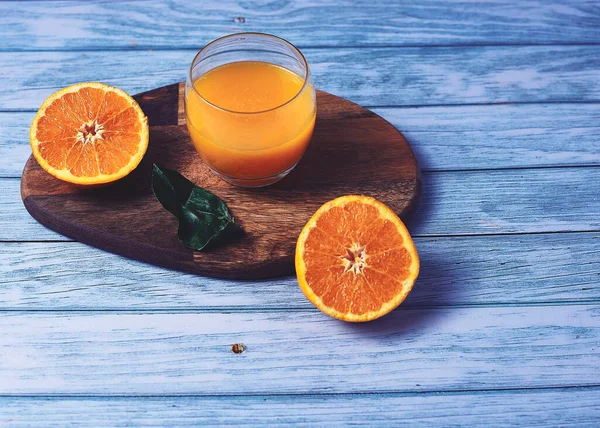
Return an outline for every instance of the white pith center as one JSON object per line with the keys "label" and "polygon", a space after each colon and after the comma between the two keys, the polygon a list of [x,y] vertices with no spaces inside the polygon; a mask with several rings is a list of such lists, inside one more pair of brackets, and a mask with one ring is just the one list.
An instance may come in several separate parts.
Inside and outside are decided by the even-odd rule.
{"label": "white pith center", "polygon": [[82,124],[78,131],[77,137],[77,141],[83,144],[94,143],[98,140],[103,140],[102,135],[104,131],[103,125],[99,123],[95,120],[93,120],[86,123]]}
{"label": "white pith center", "polygon": [[344,272],[353,272],[355,275],[362,274],[364,269],[366,265],[367,255],[364,247],[357,243],[353,243],[350,248],[347,249],[347,255],[341,256],[342,262],[344,265]]}

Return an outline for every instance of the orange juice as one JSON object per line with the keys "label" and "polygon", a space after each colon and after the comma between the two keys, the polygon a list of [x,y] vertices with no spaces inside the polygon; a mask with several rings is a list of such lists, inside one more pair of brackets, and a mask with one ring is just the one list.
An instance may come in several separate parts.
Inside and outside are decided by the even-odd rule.
{"label": "orange juice", "polygon": [[241,183],[254,180],[260,185],[276,181],[269,179],[284,174],[295,166],[303,154],[311,138],[315,124],[316,110],[315,92],[312,84],[287,68],[267,62],[253,61],[239,61],[217,66],[199,77],[193,83],[194,90],[188,90],[186,102],[186,122],[193,143],[205,162],[214,170],[231,181]]}

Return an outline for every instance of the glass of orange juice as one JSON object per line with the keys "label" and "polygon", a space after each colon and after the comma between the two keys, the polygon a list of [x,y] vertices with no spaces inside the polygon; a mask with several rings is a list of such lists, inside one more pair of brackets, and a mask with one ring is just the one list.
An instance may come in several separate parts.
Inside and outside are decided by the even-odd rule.
{"label": "glass of orange juice", "polygon": [[316,115],[316,95],[308,63],[302,53],[290,43],[278,37],[259,33],[241,33],[222,37],[205,46],[194,58],[187,79],[185,93],[186,122],[193,144],[205,163],[217,174],[232,184],[248,187],[266,186],[280,180],[294,168],[304,153],[313,133]]}

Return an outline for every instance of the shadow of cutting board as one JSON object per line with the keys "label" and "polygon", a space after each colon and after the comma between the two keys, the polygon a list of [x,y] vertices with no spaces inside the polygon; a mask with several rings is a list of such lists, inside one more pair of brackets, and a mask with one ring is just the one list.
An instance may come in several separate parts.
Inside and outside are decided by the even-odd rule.
{"label": "shadow of cutting board", "polygon": [[[283,180],[267,188],[247,189],[235,187],[221,180],[206,167],[192,145],[186,129],[183,108],[183,84],[179,83],[142,93],[135,97],[148,117],[150,126],[150,141],[148,150],[140,166],[126,178],[103,188],[81,189],[55,179],[40,168],[33,157],[28,160],[22,176],[21,189],[24,205],[32,216],[42,224],[66,236],[110,252],[157,265],[210,276],[245,279],[271,277],[292,273],[296,239],[304,225],[321,204],[333,198],[348,194],[365,194],[379,199],[404,218],[415,208],[421,188],[419,168],[413,151],[400,132],[385,120],[368,110],[348,101],[321,91],[317,92],[318,112],[314,136],[304,157],[296,168]],[[176,239],[177,220],[158,203],[150,189],[152,163],[177,170],[195,183],[213,192],[226,202],[245,232],[231,241],[199,252],[186,248]]]}

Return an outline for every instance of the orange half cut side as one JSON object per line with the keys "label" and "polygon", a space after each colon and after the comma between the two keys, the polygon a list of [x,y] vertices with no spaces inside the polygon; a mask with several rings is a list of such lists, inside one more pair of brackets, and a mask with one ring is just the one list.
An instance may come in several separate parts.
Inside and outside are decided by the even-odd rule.
{"label": "orange half cut side", "polygon": [[87,82],[70,86],[55,93],[46,99],[40,108],[30,128],[30,141],[34,157],[43,169],[55,177],[68,182],[80,185],[95,185],[107,183],[120,179],[135,169],[142,159],[148,147],[149,132],[147,119],[137,102],[125,92],[120,89],[100,83]]}
{"label": "orange half cut side", "polygon": [[295,262],[299,286],[310,301],[324,313],[338,319],[354,322],[370,321],[389,313],[403,301],[411,290],[419,272],[420,264],[417,252],[409,232],[397,215],[381,202],[366,196],[344,196],[326,203],[316,212],[303,229],[297,242]]}

